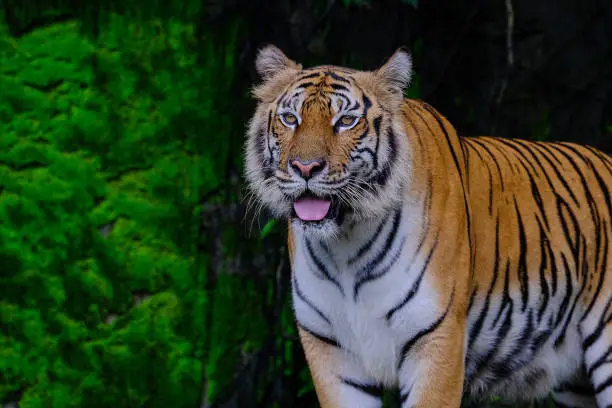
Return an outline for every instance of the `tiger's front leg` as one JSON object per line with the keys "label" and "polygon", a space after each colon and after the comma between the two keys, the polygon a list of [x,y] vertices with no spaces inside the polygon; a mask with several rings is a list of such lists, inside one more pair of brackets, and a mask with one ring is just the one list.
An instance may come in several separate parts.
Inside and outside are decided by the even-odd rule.
{"label": "tiger's front leg", "polygon": [[424,329],[406,343],[400,362],[400,388],[402,408],[459,408],[461,404],[464,378],[464,329],[460,319],[455,319],[448,316],[436,327],[431,326]]}
{"label": "tiger's front leg", "polygon": [[299,328],[299,335],[312,377],[319,403],[321,408],[382,408],[383,388],[370,379],[361,366],[345,351],[335,345],[318,338],[302,328]]}

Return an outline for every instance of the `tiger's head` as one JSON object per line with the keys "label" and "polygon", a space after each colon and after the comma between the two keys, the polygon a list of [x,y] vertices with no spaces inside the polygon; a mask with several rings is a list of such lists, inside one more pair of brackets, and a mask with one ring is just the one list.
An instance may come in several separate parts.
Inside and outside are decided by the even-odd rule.
{"label": "tiger's head", "polygon": [[291,60],[275,46],[267,46],[259,51],[256,60],[256,68],[263,81],[252,91],[258,103],[248,128],[248,139],[246,143],[246,174],[249,187],[255,198],[270,209],[276,217],[290,217],[293,227],[302,229],[307,234],[324,238],[338,236],[347,220],[363,220],[384,216],[388,211],[401,205],[403,193],[410,171],[410,153],[401,116],[402,93],[409,83],[411,72],[411,59],[409,53],[400,48],[382,67],[374,71],[361,71],[331,66],[322,66],[303,69],[301,65]]}

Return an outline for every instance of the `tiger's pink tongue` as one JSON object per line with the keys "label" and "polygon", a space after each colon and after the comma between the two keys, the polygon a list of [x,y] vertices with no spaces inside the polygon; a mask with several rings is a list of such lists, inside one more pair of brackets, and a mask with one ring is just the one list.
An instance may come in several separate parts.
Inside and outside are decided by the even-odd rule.
{"label": "tiger's pink tongue", "polygon": [[329,210],[331,204],[331,200],[326,200],[310,198],[305,198],[294,201],[294,208],[297,215],[301,220],[306,221],[318,221],[323,219],[327,214]]}

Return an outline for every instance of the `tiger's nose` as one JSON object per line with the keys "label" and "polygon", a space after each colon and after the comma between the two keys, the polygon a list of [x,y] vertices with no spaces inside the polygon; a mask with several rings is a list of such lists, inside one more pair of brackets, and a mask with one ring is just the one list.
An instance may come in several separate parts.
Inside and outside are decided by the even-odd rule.
{"label": "tiger's nose", "polygon": [[306,180],[312,177],[319,172],[324,168],[325,162],[321,160],[301,161],[296,159],[291,161],[291,167]]}

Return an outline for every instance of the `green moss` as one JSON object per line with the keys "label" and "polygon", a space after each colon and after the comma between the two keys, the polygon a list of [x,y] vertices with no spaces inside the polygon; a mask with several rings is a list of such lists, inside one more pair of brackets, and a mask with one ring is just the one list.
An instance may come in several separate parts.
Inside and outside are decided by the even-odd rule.
{"label": "green moss", "polygon": [[[229,121],[213,102],[232,85],[229,77],[224,89],[210,79],[234,62],[226,59],[224,48],[210,48],[210,63],[195,65],[193,24],[174,22],[144,21],[111,15],[96,40],[83,34],[78,22],[58,23],[16,39],[7,37],[5,28],[0,26],[0,170],[0,328],[0,403],[21,396],[21,407],[194,407],[201,397],[201,384],[205,374],[220,349],[204,350],[208,294],[204,291],[206,258],[198,254],[196,245],[199,231],[199,196],[217,187],[218,173],[228,153],[227,144],[214,142],[225,136],[220,130],[243,129]],[[236,340],[218,326],[214,334],[219,342]],[[254,320],[242,335],[249,336]]]}

